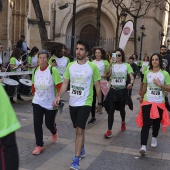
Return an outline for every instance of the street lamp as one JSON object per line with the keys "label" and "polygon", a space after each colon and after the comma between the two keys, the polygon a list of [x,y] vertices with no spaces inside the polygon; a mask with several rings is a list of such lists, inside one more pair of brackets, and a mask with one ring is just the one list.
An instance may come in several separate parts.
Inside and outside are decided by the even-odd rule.
{"label": "street lamp", "polygon": [[73,1],[75,2],[71,3],[66,3],[66,4],[59,7],[60,10],[62,10],[68,7],[69,4],[73,4],[73,11],[72,16],[73,14],[72,21],[72,29],[71,44],[71,52],[70,53],[72,58],[74,54],[74,47],[75,33],[75,21],[76,7],[76,0]]}
{"label": "street lamp", "polygon": [[160,36],[161,36],[161,46],[163,42],[163,37],[165,36],[163,32],[162,32]]}
{"label": "street lamp", "polygon": [[122,30],[126,22],[127,13],[123,10],[120,15],[122,28]]}
{"label": "street lamp", "polygon": [[141,60],[142,56],[142,51],[143,41],[143,37],[147,36],[144,34],[145,30],[145,28],[143,24],[140,28],[141,30],[141,39],[140,37],[141,42],[140,51],[140,55],[139,60]]}

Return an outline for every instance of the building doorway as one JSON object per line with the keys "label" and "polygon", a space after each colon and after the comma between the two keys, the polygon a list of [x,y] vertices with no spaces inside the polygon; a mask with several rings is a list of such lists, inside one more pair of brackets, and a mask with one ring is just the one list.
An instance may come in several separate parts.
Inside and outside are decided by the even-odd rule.
{"label": "building doorway", "polygon": [[90,24],[86,26],[81,30],[80,35],[80,39],[83,40],[87,41],[89,43],[90,51],[95,45],[96,47],[96,33],[97,31],[95,27]]}

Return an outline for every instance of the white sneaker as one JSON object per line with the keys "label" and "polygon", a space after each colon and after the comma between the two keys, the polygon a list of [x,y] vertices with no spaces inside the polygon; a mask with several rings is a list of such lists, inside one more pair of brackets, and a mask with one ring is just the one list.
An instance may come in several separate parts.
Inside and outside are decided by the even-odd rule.
{"label": "white sneaker", "polygon": [[153,148],[157,147],[157,138],[153,137],[152,138],[151,143],[151,147],[155,147]]}
{"label": "white sneaker", "polygon": [[140,148],[139,153],[142,155],[140,156],[145,156],[146,152],[146,145],[142,145],[141,150]]}

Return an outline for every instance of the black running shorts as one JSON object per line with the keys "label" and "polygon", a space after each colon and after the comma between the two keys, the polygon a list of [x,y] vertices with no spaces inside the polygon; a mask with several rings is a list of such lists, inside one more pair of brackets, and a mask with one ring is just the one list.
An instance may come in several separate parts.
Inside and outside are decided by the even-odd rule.
{"label": "black running shorts", "polygon": [[69,106],[70,111],[70,115],[73,125],[74,128],[78,127],[82,129],[85,129],[86,123],[89,116],[91,110],[91,106]]}

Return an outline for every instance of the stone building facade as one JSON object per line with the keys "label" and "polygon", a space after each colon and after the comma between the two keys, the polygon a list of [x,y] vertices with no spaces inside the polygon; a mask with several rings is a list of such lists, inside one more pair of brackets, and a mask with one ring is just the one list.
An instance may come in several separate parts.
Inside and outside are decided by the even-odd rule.
{"label": "stone building facade", "polygon": [[[37,24],[38,20],[35,15],[34,9],[31,0],[2,0],[3,4],[3,8],[0,14],[0,42],[2,42],[7,49],[11,48],[16,43],[19,38],[21,34],[25,34],[28,45],[31,49],[34,45],[41,49],[41,44],[38,26]],[[39,0],[45,21],[48,34],[48,37],[50,40],[64,43],[70,50],[71,42],[72,19],[73,7],[73,0]],[[146,35],[143,40],[143,53],[147,53],[150,54],[154,52],[159,52],[159,48],[161,39],[160,33],[164,30],[165,34],[164,41],[162,42],[166,43],[167,20],[168,14],[167,14],[155,7],[151,6],[146,15],[138,20],[137,29],[137,36],[141,36],[140,28],[143,24],[146,28],[145,33]],[[91,47],[95,45],[96,29],[97,1],[98,0],[77,0],[76,10],[75,33],[75,41],[79,39],[87,39]],[[116,30],[116,10],[112,3],[107,1],[108,0],[103,0],[102,7],[101,20],[100,45],[104,47],[108,51],[113,51],[115,42]],[[125,49],[125,53],[129,56],[134,52],[133,45],[134,39],[133,32],[130,38]],[[59,9],[59,6],[63,5],[68,2],[68,7],[62,10]],[[137,48],[138,55],[140,50],[140,42],[137,41]],[[134,20],[128,14],[127,20]],[[120,31],[121,33],[121,26]]]}

